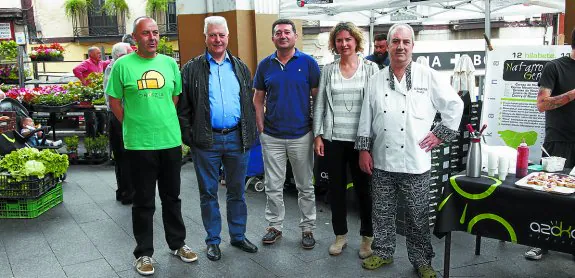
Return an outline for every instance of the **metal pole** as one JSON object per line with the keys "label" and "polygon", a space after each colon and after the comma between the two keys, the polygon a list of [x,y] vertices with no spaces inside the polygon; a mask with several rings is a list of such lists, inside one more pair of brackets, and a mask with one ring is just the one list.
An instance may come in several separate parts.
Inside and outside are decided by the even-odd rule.
{"label": "metal pole", "polygon": [[[485,33],[487,37],[487,38],[491,39],[491,26],[490,22],[491,18],[490,11],[490,1],[492,0],[485,0]],[[485,57],[487,58],[488,51],[487,42],[485,45],[486,53]]]}
{"label": "metal pole", "polygon": [[369,51],[368,55],[371,55],[373,52],[374,31],[374,27],[375,21],[374,12],[372,9],[370,17],[369,37]]}
{"label": "metal pole", "polygon": [[25,70],[24,65],[24,46],[20,45],[18,45],[18,54],[17,58],[18,74],[19,86],[20,88],[24,88],[24,86],[25,78],[26,78],[24,70]]}
{"label": "metal pole", "polygon": [[[490,7],[491,7],[490,2],[492,0],[485,0],[485,34],[486,36],[490,41],[491,37],[491,21],[490,23],[491,18],[491,14]],[[485,66],[486,72],[488,66],[487,64],[489,52],[489,48],[487,42],[485,42],[485,58],[484,56],[485,62]],[[477,97],[482,101],[483,97],[484,92],[480,91]]]}

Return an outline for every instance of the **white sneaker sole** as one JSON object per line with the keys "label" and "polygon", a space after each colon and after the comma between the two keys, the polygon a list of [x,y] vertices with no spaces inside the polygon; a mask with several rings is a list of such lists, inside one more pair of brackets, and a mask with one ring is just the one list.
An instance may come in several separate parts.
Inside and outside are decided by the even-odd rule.
{"label": "white sneaker sole", "polygon": [[136,266],[136,271],[141,275],[146,276],[153,275],[155,272],[155,270],[149,271],[145,272],[147,271],[143,271],[139,270]]}
{"label": "white sneaker sole", "polygon": [[173,255],[178,257],[184,262],[189,263],[194,262],[198,260],[198,256],[197,256],[193,259],[189,259],[181,256],[174,252],[169,252]]}

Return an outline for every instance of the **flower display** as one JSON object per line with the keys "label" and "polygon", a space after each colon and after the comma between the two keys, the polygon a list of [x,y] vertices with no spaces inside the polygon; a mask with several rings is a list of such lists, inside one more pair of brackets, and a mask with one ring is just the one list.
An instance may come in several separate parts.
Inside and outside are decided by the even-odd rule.
{"label": "flower display", "polygon": [[78,100],[79,96],[78,95],[70,94],[63,86],[55,85],[45,86],[34,88],[12,88],[6,92],[6,96],[20,101],[26,103],[40,105],[58,106],[65,105],[72,103]]}
{"label": "flower display", "polygon": [[13,64],[11,65],[6,65],[0,66],[0,80],[9,80],[7,79],[14,80],[18,80],[18,69],[17,65]]}
{"label": "flower display", "polygon": [[52,43],[54,44],[46,45],[40,45],[32,50],[29,54],[29,57],[33,60],[43,61],[50,60],[59,60],[63,59],[65,50],[61,45],[57,43]]}

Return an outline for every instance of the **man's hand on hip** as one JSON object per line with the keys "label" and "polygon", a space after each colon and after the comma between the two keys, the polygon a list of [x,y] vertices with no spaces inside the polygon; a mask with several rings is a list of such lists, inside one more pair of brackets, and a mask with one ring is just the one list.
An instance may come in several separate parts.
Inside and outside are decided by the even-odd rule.
{"label": "man's hand on hip", "polygon": [[429,132],[426,136],[419,144],[420,148],[425,150],[425,152],[429,152],[430,151],[436,146],[440,144],[441,144],[442,140],[437,137],[431,132]]}

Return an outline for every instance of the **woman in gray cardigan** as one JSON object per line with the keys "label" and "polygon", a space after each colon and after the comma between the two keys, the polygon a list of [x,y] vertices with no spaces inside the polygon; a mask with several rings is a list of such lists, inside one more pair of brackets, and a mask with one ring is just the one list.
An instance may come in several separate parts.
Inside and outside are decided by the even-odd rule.
{"label": "woman in gray cardigan", "polygon": [[372,255],[371,245],[373,237],[371,214],[372,204],[369,183],[369,176],[359,169],[359,153],[354,147],[365,88],[369,77],[379,70],[378,65],[361,57],[357,54],[363,51],[362,45],[364,41],[361,31],[352,23],[338,23],[329,34],[329,47],[332,52],[340,54],[341,58],[325,66],[321,75],[318,95],[314,103],[314,110],[313,129],[315,138],[314,143],[314,149],[317,155],[324,156],[328,166],[329,184],[329,198],[332,214],[332,224],[336,239],[329,249],[330,255],[339,255],[347,244],[346,198],[347,186],[347,169],[349,164],[354,189],[359,203],[361,223],[360,234],[362,238],[359,253],[360,258],[366,258]]}

